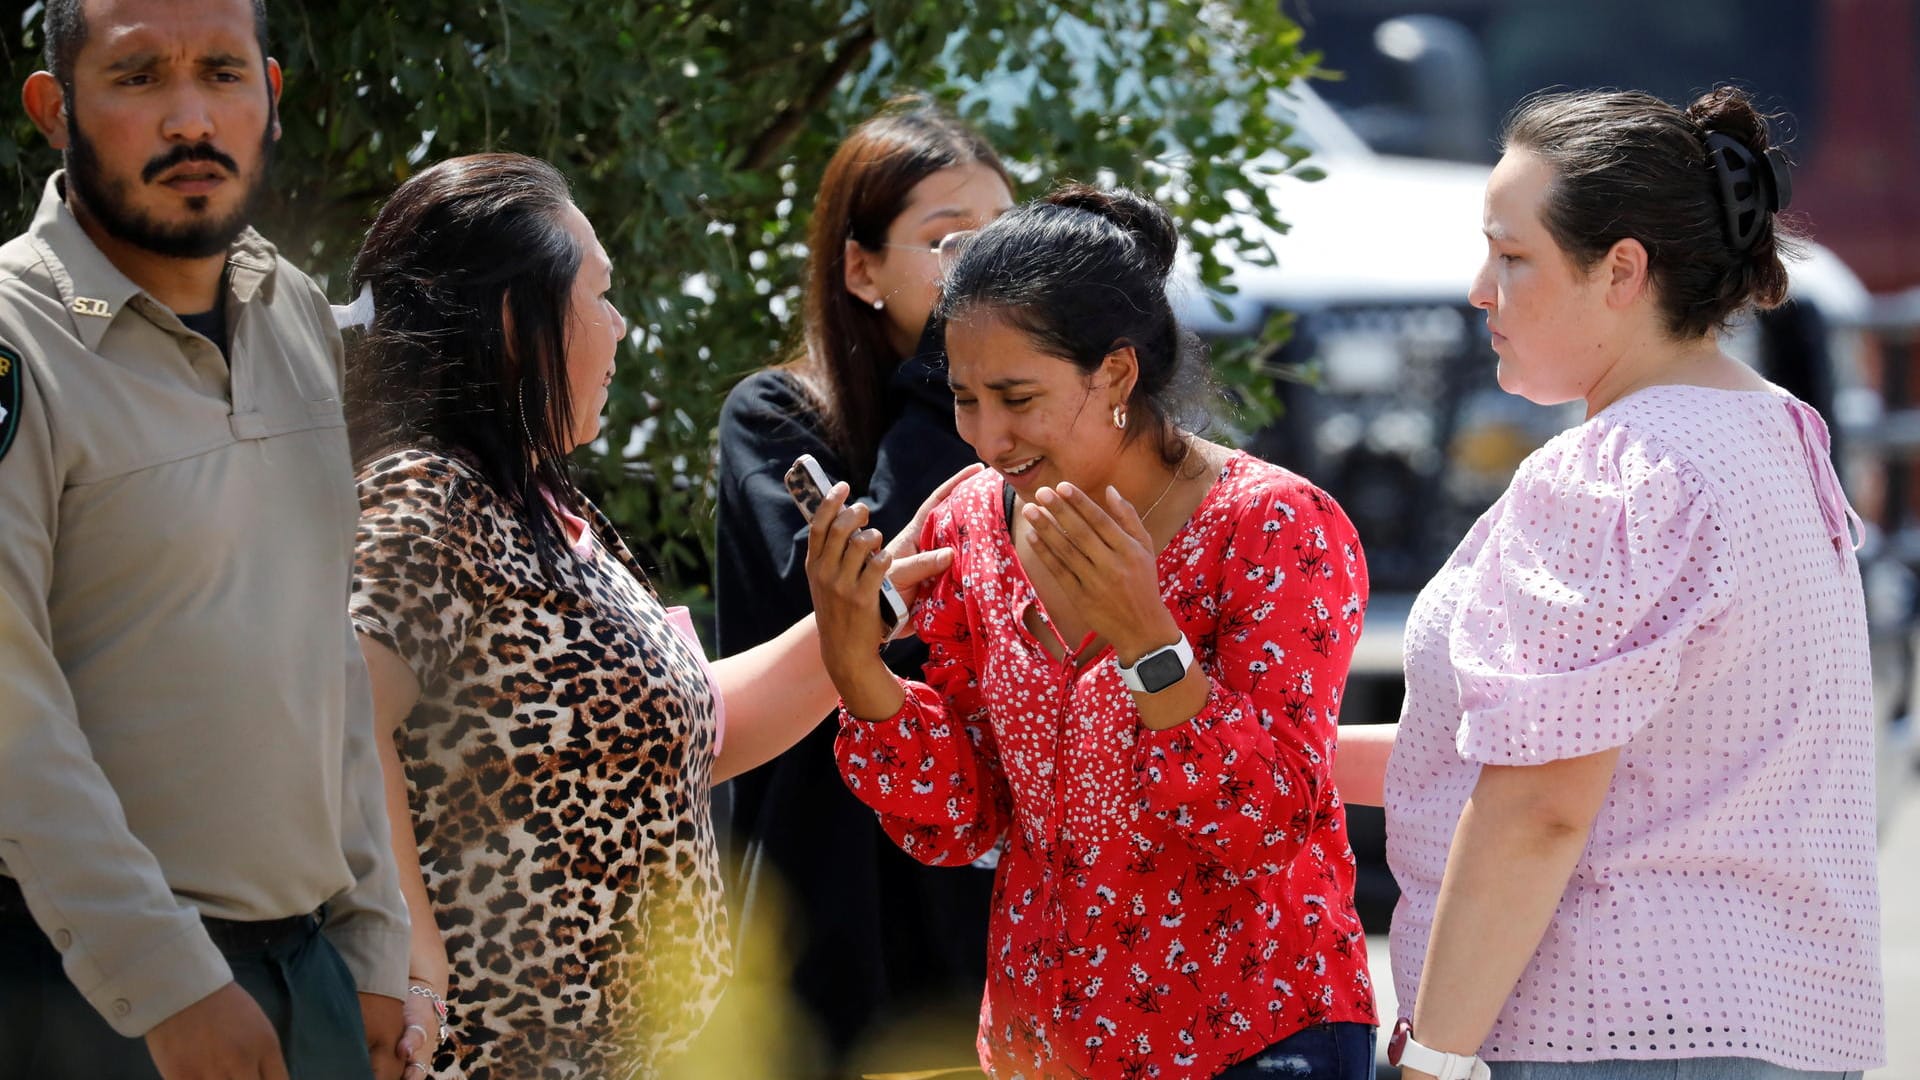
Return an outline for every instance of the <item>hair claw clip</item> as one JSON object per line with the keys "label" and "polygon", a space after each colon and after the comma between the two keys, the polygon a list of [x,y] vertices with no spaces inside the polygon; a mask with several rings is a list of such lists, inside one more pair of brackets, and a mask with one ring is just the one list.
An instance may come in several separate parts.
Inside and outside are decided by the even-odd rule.
{"label": "hair claw clip", "polygon": [[1750,248],[1758,237],[1766,214],[1783,208],[1790,202],[1792,190],[1789,164],[1783,151],[1771,147],[1765,154],[1766,168],[1763,173],[1751,149],[1737,138],[1718,132],[1709,132],[1706,137],[1708,157],[1717,182],[1728,240],[1736,250],[1744,251]]}

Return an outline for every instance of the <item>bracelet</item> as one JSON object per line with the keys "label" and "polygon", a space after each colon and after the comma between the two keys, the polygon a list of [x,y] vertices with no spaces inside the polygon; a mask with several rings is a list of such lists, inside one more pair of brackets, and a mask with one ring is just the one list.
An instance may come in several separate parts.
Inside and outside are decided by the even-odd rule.
{"label": "bracelet", "polygon": [[406,990],[409,995],[427,998],[430,1002],[438,1023],[437,1043],[446,1041],[450,1033],[448,1021],[449,1009],[445,999],[431,987],[418,982],[412,982]]}

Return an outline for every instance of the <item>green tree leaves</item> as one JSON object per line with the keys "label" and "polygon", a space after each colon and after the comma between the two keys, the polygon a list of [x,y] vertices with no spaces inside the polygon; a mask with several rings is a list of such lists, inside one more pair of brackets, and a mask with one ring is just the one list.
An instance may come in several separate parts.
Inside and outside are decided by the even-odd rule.
{"label": "green tree leaves", "polygon": [[[807,218],[816,181],[841,134],[899,92],[929,92],[983,128],[1034,196],[1064,177],[1130,184],[1158,192],[1183,220],[1207,283],[1222,282],[1216,244],[1260,257],[1258,245],[1238,233],[1236,208],[1279,225],[1259,171],[1306,168],[1282,149],[1292,131],[1283,112],[1265,106],[1277,89],[1312,72],[1314,60],[1272,0],[867,0],[421,0],[406,4],[352,0],[269,0],[272,48],[287,72],[274,194],[260,228],[345,303],[345,270],[378,203],[413,171],[445,156],[503,148],[546,157],[562,168],[616,263],[615,298],[637,333],[621,357],[604,445],[581,454],[596,496],[676,592],[703,586],[711,540],[711,437],[718,406],[733,380],[781,355],[794,342]],[[18,112],[0,135],[0,163],[14,174],[6,231],[23,229],[56,158]],[[38,4],[0,4],[0,29],[14,86],[39,65]],[[1223,381],[1252,388],[1268,379],[1243,357],[1219,365]]]}

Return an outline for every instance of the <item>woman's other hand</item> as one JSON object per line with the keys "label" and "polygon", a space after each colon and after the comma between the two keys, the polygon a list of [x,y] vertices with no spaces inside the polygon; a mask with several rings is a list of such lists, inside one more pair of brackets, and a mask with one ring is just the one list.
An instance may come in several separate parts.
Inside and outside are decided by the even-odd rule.
{"label": "woman's other hand", "polygon": [[1033,529],[1036,552],[1073,607],[1092,630],[1112,646],[1121,664],[1132,665],[1146,654],[1174,642],[1182,633],[1161,597],[1154,543],[1132,506],[1116,490],[1108,488],[1105,508],[1073,484],[1063,483],[1054,488],[1041,488],[1023,513]]}
{"label": "woman's other hand", "polygon": [[[420,994],[408,993],[403,1003],[405,1025],[395,1053],[408,1064],[417,1063],[421,1068],[409,1070],[403,1080],[418,1080],[416,1073],[424,1075],[423,1070],[428,1070],[438,1047],[441,1019],[432,999]],[[410,980],[416,984],[437,990],[422,980]]]}

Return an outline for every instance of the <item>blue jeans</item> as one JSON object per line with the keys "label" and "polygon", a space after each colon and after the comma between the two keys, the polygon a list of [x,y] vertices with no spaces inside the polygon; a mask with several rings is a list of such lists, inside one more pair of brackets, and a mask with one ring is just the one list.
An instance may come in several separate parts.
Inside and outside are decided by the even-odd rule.
{"label": "blue jeans", "polygon": [[1338,1022],[1310,1027],[1274,1044],[1218,1074],[1215,1080],[1272,1080],[1277,1077],[1292,1080],[1373,1080],[1375,1069],[1376,1030],[1373,1026],[1352,1022]]}
{"label": "blue jeans", "polygon": [[1796,1070],[1753,1059],[1728,1057],[1670,1060],[1617,1060],[1571,1063],[1527,1062],[1491,1062],[1492,1080],[1860,1080],[1861,1072],[1820,1072]]}

